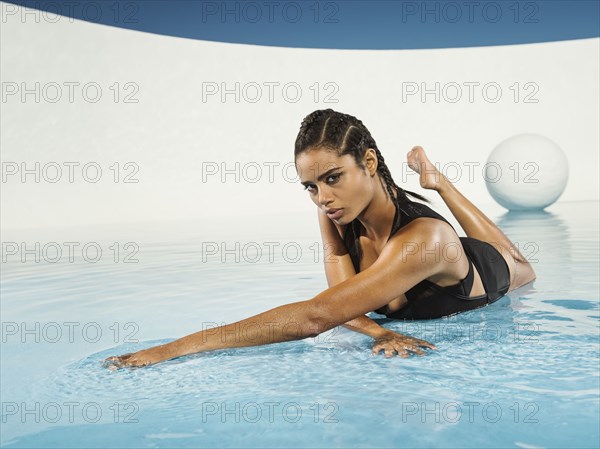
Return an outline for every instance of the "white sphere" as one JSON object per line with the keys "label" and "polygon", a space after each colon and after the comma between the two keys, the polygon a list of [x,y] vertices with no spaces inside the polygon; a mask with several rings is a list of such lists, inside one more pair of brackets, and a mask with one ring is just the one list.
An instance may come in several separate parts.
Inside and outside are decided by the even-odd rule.
{"label": "white sphere", "polygon": [[486,163],[484,174],[487,188],[492,197],[501,205],[510,210],[542,209],[554,203],[564,191],[568,178],[568,161],[564,153],[558,145],[546,137],[535,134],[521,134],[509,138],[501,142],[491,153]]}

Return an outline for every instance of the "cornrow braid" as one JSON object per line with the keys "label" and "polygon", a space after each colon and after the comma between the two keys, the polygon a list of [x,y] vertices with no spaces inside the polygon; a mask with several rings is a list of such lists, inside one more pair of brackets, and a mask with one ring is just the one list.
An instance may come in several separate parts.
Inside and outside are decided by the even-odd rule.
{"label": "cornrow braid", "polygon": [[[367,149],[371,148],[375,150],[378,160],[378,170],[385,184],[387,193],[397,206],[404,202],[408,201],[407,194],[424,202],[430,203],[428,199],[421,195],[401,188],[395,183],[382,155],[369,131],[361,120],[351,115],[338,112],[328,108],[329,109],[316,110],[306,116],[303,120],[295,144],[295,157],[312,147],[325,146],[337,149],[339,156],[351,154],[358,165],[362,167],[362,159]],[[397,193],[397,198],[392,194],[395,189]]]}
{"label": "cornrow braid", "polygon": [[389,194],[392,199],[394,198],[392,191],[396,190],[399,199],[406,199],[407,194],[414,197],[419,199],[425,202],[430,202],[428,199],[417,193],[406,190],[402,188],[396,184],[392,177],[389,169],[385,163],[384,158],[379,149],[375,146],[372,147],[376,152],[379,164],[378,167],[378,171],[383,178],[386,185],[387,190]]}
{"label": "cornrow braid", "polygon": [[330,109],[325,110],[317,110],[306,116],[301,123],[300,130],[297,137],[296,142],[296,149],[302,147],[306,148],[306,140],[310,137],[308,132],[313,131],[313,135],[314,133],[319,130],[314,128],[320,128],[322,132],[325,127],[327,120],[322,120],[329,113],[334,111]]}
{"label": "cornrow braid", "polygon": [[344,115],[339,115],[336,120],[335,120],[332,128],[331,129],[331,134],[336,145],[337,146],[341,145],[340,139],[341,140],[345,134],[340,131],[345,128],[344,127],[345,118]]}
{"label": "cornrow braid", "polygon": [[303,121],[300,128],[306,131],[307,127],[311,125],[312,123],[316,121],[321,117],[323,116],[326,111],[324,110],[317,110],[312,113],[306,116]]}

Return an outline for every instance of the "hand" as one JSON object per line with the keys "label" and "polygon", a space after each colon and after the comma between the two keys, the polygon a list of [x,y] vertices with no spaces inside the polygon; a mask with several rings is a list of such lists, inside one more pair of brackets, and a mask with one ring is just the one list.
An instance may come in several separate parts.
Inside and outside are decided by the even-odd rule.
{"label": "hand", "polygon": [[409,336],[393,332],[388,330],[384,335],[376,338],[372,349],[373,354],[378,354],[383,349],[386,358],[392,357],[396,351],[399,357],[408,358],[411,352],[421,356],[425,355],[425,352],[419,347],[423,347],[433,349],[437,349],[435,346],[425,341]]}
{"label": "hand", "polygon": [[112,356],[105,359],[103,365],[110,370],[114,370],[125,367],[142,367],[161,362],[170,358],[166,353],[163,345],[162,345],[132,353],[128,353],[118,356]]}

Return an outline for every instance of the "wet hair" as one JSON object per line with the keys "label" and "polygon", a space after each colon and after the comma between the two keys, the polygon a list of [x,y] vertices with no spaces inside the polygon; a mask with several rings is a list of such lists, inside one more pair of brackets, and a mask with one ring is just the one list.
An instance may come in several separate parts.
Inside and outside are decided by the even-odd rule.
{"label": "wet hair", "polygon": [[[429,203],[428,199],[416,193],[401,188],[394,181],[381,153],[369,131],[361,121],[354,116],[335,111],[331,109],[325,109],[314,111],[306,116],[302,122],[295,143],[294,158],[308,150],[319,148],[324,148],[334,152],[340,157],[349,154],[353,157],[357,165],[362,169],[366,168],[362,160],[368,148],[372,148],[376,153],[378,162],[377,172],[384,183],[388,195],[395,204],[396,208],[400,209],[402,204],[408,201],[407,195]],[[394,198],[393,189],[397,191],[397,198]]]}

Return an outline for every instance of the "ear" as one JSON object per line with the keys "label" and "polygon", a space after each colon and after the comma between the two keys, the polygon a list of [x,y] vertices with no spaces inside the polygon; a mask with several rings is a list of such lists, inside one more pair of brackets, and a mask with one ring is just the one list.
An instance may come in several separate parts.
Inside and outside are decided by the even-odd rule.
{"label": "ear", "polygon": [[370,175],[373,176],[377,173],[378,161],[376,152],[373,148],[368,148],[365,152],[365,154],[363,158],[363,162],[369,172]]}

